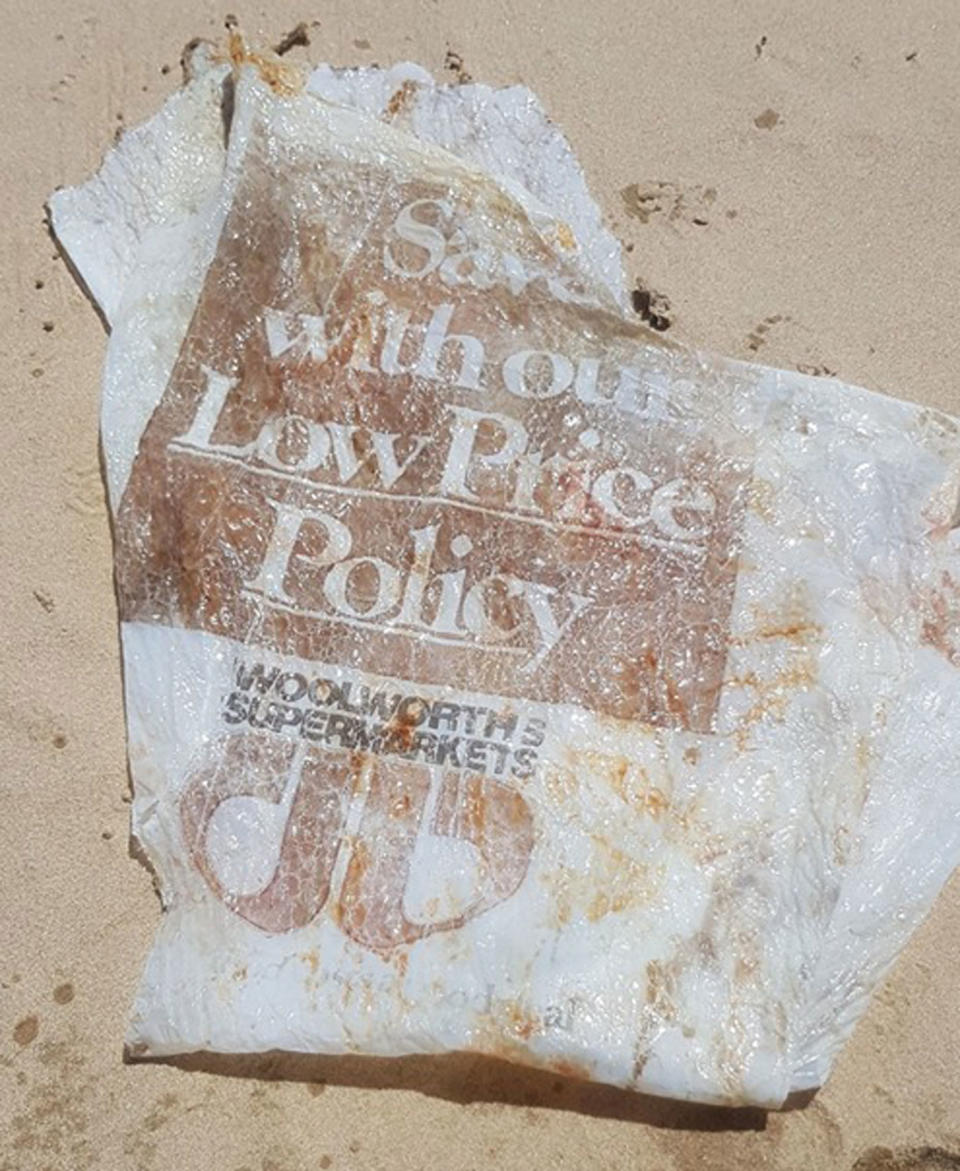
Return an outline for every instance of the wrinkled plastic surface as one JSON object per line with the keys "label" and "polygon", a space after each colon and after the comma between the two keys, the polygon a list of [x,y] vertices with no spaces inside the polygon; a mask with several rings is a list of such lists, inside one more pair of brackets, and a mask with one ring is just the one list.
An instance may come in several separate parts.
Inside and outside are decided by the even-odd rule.
{"label": "wrinkled plastic surface", "polygon": [[654,1093],[714,1102],[779,1104],[791,1090],[820,1084],[874,986],[955,865],[960,848],[956,734],[946,716],[960,699],[960,557],[957,552],[960,440],[955,420],[851,387],[716,358],[665,341],[623,315],[618,259],[567,146],[525,90],[437,89],[416,73],[316,71],[304,93],[280,97],[248,66],[236,81],[226,155],[221,131],[226,67],[209,67],[109,159],[98,180],[51,200],[55,227],[113,326],[104,376],[103,433],[115,533],[136,835],[159,875],[165,911],[129,1025],[133,1053],[287,1050],[392,1054],[468,1049]]}

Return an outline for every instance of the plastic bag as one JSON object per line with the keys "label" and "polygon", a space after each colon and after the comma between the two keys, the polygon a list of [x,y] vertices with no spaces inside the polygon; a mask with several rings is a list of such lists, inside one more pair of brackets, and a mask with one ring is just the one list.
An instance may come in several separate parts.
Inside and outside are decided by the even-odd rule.
{"label": "plastic bag", "polygon": [[[468,1049],[650,1092],[714,1102],[779,1104],[792,1089],[819,1085],[876,982],[955,864],[960,846],[955,734],[942,715],[958,697],[960,444],[953,419],[853,388],[716,358],[668,342],[624,316],[617,246],[603,231],[568,147],[524,90],[437,89],[416,71],[316,72],[305,89],[254,62],[228,67],[202,59],[195,80],[109,158],[97,180],[52,199],[54,227],[113,326],[104,377],[103,436],[116,539],[135,832],[158,874],[165,911],[129,1026],[133,1053],[286,1050],[391,1054]],[[225,154],[221,120],[225,86],[232,112]]]}

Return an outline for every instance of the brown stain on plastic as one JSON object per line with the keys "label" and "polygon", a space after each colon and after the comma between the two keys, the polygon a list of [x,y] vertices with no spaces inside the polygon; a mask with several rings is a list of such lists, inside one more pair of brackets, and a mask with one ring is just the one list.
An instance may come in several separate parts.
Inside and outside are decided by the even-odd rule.
{"label": "brown stain on plastic", "polygon": [[410,752],[414,746],[418,721],[415,713],[412,709],[413,704],[405,707],[385,725],[385,733],[396,746],[401,753]]}
{"label": "brown stain on plastic", "polygon": [[761,630],[755,636],[757,640],[776,639],[785,639],[794,643],[805,644],[811,636],[817,636],[822,634],[822,628],[819,624],[808,621],[797,621],[783,625]]}
{"label": "brown stain on plastic", "polygon": [[596,753],[567,750],[565,755],[568,762],[572,796],[577,771],[585,767],[599,775],[614,791],[625,804],[657,821],[671,810],[671,802],[662,789],[652,784],[647,767],[624,756],[606,757]]}
{"label": "brown stain on plastic", "polygon": [[401,85],[391,96],[384,111],[384,117],[388,120],[393,120],[397,118],[408,110],[418,89],[417,83],[411,80],[406,80]]}
{"label": "brown stain on plastic", "polygon": [[660,789],[653,787],[646,791],[644,798],[644,807],[654,820],[659,820],[662,815],[667,812],[670,807],[670,803]]}
{"label": "brown stain on plastic", "polygon": [[779,672],[770,679],[761,679],[753,672],[731,679],[730,685],[749,687],[755,691],[755,699],[751,706],[739,719],[735,736],[738,749],[745,752],[749,743],[749,734],[752,727],[769,719],[782,722],[786,715],[787,706],[793,693],[807,688],[815,681],[816,675],[812,659],[805,656],[802,661]]}
{"label": "brown stain on plastic", "polygon": [[528,1041],[541,1028],[539,1019],[524,1012],[519,1003],[515,1001],[510,1001],[505,1006],[504,1011],[510,1030],[523,1041]]}
{"label": "brown stain on plastic", "polygon": [[[420,645],[406,635],[362,636],[313,603],[319,577],[306,571],[312,536],[306,529],[291,561],[290,587],[297,611],[261,610],[238,588],[237,560],[226,560],[225,551],[253,567],[262,556],[270,504],[265,482],[239,468],[170,453],[169,441],[184,434],[200,390],[193,341],[230,342],[249,326],[260,306],[290,294],[269,262],[253,263],[243,254],[244,225],[231,223],[209,275],[193,325],[164,402],[149,426],[118,520],[118,573],[125,618],[139,613],[246,639],[306,658],[366,655],[392,676],[455,687],[483,679],[488,692],[556,702],[577,702],[618,716],[709,732],[723,672],[723,640],[703,633],[727,625],[736,569],[727,552],[739,524],[741,461],[724,460],[712,440],[681,452],[668,425],[641,432],[632,458],[649,461],[664,482],[685,474],[711,478],[721,507],[707,539],[705,570],[681,559],[661,572],[662,559],[643,548],[577,531],[544,544],[545,562],[557,588],[593,595],[614,614],[589,673],[577,661],[572,637],[559,645],[536,674],[520,675],[508,660],[473,646]],[[244,354],[248,371],[228,397],[219,425],[224,445],[254,440],[260,424],[294,411],[319,423],[334,406],[345,424],[400,430],[396,404],[402,402],[406,424],[415,429],[436,425],[436,404],[367,368],[382,360],[372,353],[350,368],[344,348],[333,361],[297,358],[296,377],[290,360],[286,388],[272,385],[272,360],[259,330],[251,332]],[[475,574],[527,564],[539,542],[520,521],[504,521],[486,542],[487,525],[469,520]],[[353,506],[355,552],[360,557],[376,539],[378,550],[407,541],[414,511],[400,501],[360,501]],[[385,208],[367,236],[343,276],[358,309],[379,273],[381,237],[394,211]],[[287,231],[278,227],[257,240],[274,256],[296,252],[318,215],[313,207]],[[280,195],[249,174],[237,206],[264,208],[259,218],[270,225],[281,219]],[[391,289],[398,307],[422,315],[438,297],[449,295],[428,281],[411,290]],[[428,497],[441,475],[443,461],[427,454],[412,469],[410,486]],[[636,659],[644,641],[670,648],[657,680],[643,679]],[[560,401],[528,414],[538,443],[563,421]],[[313,264],[301,255],[295,291],[303,310],[314,312]],[[508,224],[519,216],[515,203],[480,185],[476,200],[491,217],[502,197]],[[239,265],[245,276],[242,295],[225,304],[218,282]],[[582,346],[582,322],[571,308],[561,325],[575,345]],[[483,488],[498,505],[511,496],[496,475]],[[623,348],[646,335],[618,321]],[[397,199],[436,195],[433,189],[409,185]],[[345,342],[353,312],[338,300]],[[606,561],[627,565],[627,577],[603,572]],[[333,377],[347,365],[347,388],[332,388]],[[684,665],[696,659],[700,665],[696,679],[688,683]],[[466,293],[462,302],[464,316],[476,308]],[[290,504],[300,506],[299,489],[290,488]],[[608,684],[621,661],[624,678]],[[402,103],[402,87],[394,95],[393,110]],[[357,314],[356,335],[368,329]],[[528,637],[521,623],[517,639]]]}
{"label": "brown stain on plastic", "polygon": [[748,646],[765,640],[782,639],[800,645],[806,645],[812,638],[820,636],[824,631],[820,624],[804,619],[800,619],[781,624],[764,627],[747,635],[734,637],[730,639],[731,646]]}
{"label": "brown stain on plastic", "polygon": [[925,604],[926,613],[922,624],[921,641],[933,647],[955,667],[960,667],[960,583],[948,572],[944,571],[941,575],[939,586],[929,592]]}
{"label": "brown stain on plastic", "polygon": [[302,71],[282,61],[279,56],[269,52],[260,52],[249,48],[243,35],[234,21],[227,18],[228,39],[225,53],[220,51],[212,53],[212,60],[221,62],[226,61],[233,65],[235,70],[247,65],[255,66],[262,80],[280,97],[295,96],[304,90],[304,77]]}

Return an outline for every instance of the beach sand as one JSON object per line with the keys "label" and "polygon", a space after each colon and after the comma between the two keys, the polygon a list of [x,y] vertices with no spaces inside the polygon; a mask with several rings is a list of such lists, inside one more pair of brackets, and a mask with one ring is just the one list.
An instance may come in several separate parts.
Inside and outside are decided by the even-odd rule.
{"label": "beach sand", "polygon": [[[42,203],[54,187],[86,179],[114,134],[151,114],[179,82],[178,54],[191,36],[219,36],[225,13],[206,0],[3,1],[2,337],[0,512],[4,612],[0,691],[0,1170],[217,1168],[226,1171],[598,1168],[723,1171],[743,1165],[795,1171],[930,1171],[960,1165],[960,881],[955,877],[881,989],[824,1089],[802,1108],[779,1114],[683,1106],[465,1057],[397,1062],[321,1059],[258,1065],[198,1058],[178,1066],[122,1064],[122,1040],[130,1001],[160,913],[149,875],[128,853],[128,794],[110,530],[98,457],[99,382],[105,332],[47,234]],[[960,221],[960,10],[954,0],[836,0],[541,3],[492,0],[278,3],[236,12],[250,37],[269,44],[304,19],[313,43],[291,57],[344,64],[413,59],[449,78],[455,67],[491,84],[528,83],[569,136],[610,224],[629,248],[628,264],[676,335],[735,356],[825,373],[960,414]]]}

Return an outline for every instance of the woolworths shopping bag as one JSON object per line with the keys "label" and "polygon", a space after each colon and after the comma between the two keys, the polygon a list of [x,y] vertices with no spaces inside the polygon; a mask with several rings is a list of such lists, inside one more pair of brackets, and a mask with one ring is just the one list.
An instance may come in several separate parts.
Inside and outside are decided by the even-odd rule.
{"label": "woolworths shopping bag", "polygon": [[[616,258],[566,147],[522,94],[439,90],[414,71],[395,87],[380,74],[316,73],[308,86],[241,59],[207,67],[86,186],[53,197],[53,225],[112,324],[104,381],[103,434],[115,535],[136,836],[157,872],[165,910],[129,1025],[132,1053],[286,1050],[386,1054],[469,1050],[660,1094],[717,1102],[779,1104],[791,1089],[818,1085],[879,978],[950,872],[958,856],[957,736],[946,717],[960,699],[960,568],[956,542],[960,449],[954,420],[854,388],[716,358],[664,340],[624,314]],[[519,127],[538,129],[518,156]]]}

